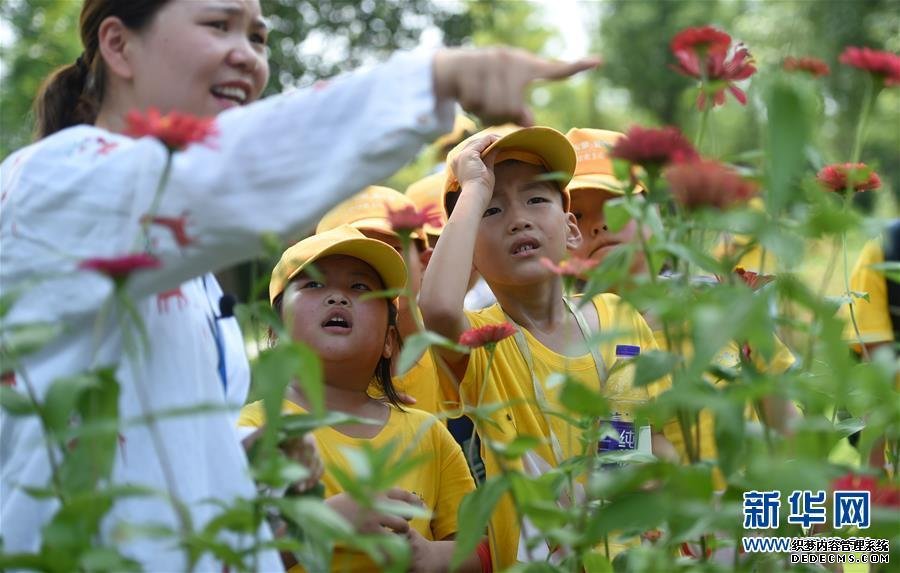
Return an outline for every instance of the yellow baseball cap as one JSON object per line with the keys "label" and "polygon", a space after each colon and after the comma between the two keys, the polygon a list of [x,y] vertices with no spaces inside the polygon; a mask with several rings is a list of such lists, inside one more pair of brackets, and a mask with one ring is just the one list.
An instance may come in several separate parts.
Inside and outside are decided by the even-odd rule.
{"label": "yellow baseball cap", "polygon": [[548,172],[562,174],[560,179],[553,181],[558,184],[563,197],[563,208],[569,211],[569,195],[567,186],[575,170],[576,158],[573,147],[563,134],[556,130],[548,127],[522,127],[511,123],[501,126],[491,127],[471,136],[457,145],[447,156],[447,174],[442,201],[445,211],[449,214],[447,199],[449,195],[459,193],[459,183],[453,170],[453,161],[471,141],[489,135],[499,135],[500,138],[483,151],[482,156],[498,150],[496,163],[512,159],[543,166]]}
{"label": "yellow baseball cap", "polygon": [[[378,231],[391,235],[396,235],[388,220],[388,208],[396,211],[405,207],[415,207],[415,203],[407,196],[391,188],[380,186],[370,186],[347,200],[339,204],[323,216],[316,228],[316,233],[327,231],[342,225],[348,224],[358,229],[365,229]],[[412,237],[425,240],[424,234],[413,232]]]}
{"label": "yellow baseball cap", "polygon": [[[605,130],[585,128],[572,128],[566,133],[566,137],[574,148],[577,160],[574,176],[568,186],[570,192],[579,189],[602,189],[618,194],[624,194],[625,190],[621,182],[615,178],[612,161],[608,156],[609,151],[619,138],[624,137],[623,133]],[[643,189],[639,185],[634,191],[639,192]]]}
{"label": "yellow baseball cap", "polygon": [[444,224],[446,221],[446,215],[440,206],[445,182],[447,174],[442,171],[427,176],[411,184],[407,189],[405,194],[415,205],[417,209],[421,210],[431,207],[437,207],[441,217],[441,226],[437,227],[426,223],[424,230],[427,234],[436,235],[440,235]]}
{"label": "yellow baseball cap", "polygon": [[283,292],[291,280],[310,264],[317,260],[330,255],[344,255],[356,258],[368,264],[379,274],[386,289],[403,289],[406,283],[407,273],[402,257],[391,247],[382,241],[365,237],[360,231],[349,225],[342,225],[333,229],[313,235],[298,242],[284,252],[272,272],[269,288],[270,304]]}
{"label": "yellow baseball cap", "polygon": [[452,131],[439,137],[432,145],[439,150],[449,146],[455,145],[460,141],[468,137],[477,131],[476,123],[466,115],[461,113],[457,113],[454,120]]}

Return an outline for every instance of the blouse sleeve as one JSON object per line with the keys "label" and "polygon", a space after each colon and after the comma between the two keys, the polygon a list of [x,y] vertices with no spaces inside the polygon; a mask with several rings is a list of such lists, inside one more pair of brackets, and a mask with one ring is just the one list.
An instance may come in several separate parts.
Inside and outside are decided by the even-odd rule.
{"label": "blouse sleeve", "polygon": [[[310,228],[328,208],[372,183],[389,176],[416,154],[422,145],[452,125],[453,101],[435,101],[432,85],[431,53],[400,53],[383,65],[222,113],[216,119],[218,134],[209,145],[196,144],[176,154],[157,215],[180,220],[191,243],[179,245],[166,227],[153,225],[150,236],[162,267],[134,274],[128,286],[136,298],[170,289],[190,278],[263,253],[263,237],[270,234],[287,237]],[[167,150],[153,138],[133,140],[90,126],[80,126],[57,133],[9,157],[0,168],[0,240],[0,275],[5,293],[17,288],[20,298],[7,319],[10,323],[63,320],[97,311],[111,293],[111,282],[94,273],[78,270],[78,262],[86,258],[119,256],[134,251],[141,218],[149,210],[166,161]]]}

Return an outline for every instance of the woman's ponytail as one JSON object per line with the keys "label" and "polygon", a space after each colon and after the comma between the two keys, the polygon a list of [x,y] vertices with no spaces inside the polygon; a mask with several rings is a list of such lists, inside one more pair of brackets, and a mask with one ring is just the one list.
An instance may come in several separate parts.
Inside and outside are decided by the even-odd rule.
{"label": "woman's ponytail", "polygon": [[93,123],[96,118],[98,102],[92,97],[87,88],[89,83],[90,69],[84,61],[84,56],[80,56],[76,62],[55,70],[43,83],[34,102],[35,130],[35,139],[40,139],[71,126],[86,123]]}

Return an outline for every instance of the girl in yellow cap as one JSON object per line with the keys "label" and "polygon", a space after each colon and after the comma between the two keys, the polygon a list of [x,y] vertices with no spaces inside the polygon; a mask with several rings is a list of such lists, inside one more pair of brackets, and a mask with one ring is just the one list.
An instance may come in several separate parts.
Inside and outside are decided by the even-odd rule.
{"label": "girl in yellow cap", "polygon": [[[280,312],[292,337],[310,346],[322,360],[324,379],[324,396],[326,408],[377,422],[324,427],[314,432],[326,467],[324,479],[326,502],[363,533],[393,532],[408,537],[412,550],[415,571],[433,571],[448,564],[455,545],[453,539],[457,530],[457,509],[464,496],[475,488],[462,453],[444,426],[431,415],[418,410],[401,408],[391,381],[390,360],[395,347],[397,310],[394,301],[365,296],[385,289],[401,289],[406,281],[406,269],[400,256],[387,244],[367,237],[347,224],[305,239],[285,251],[271,276],[269,301]],[[347,451],[358,450],[366,445],[376,449],[393,446],[397,459],[423,457],[424,463],[402,477],[384,496],[391,500],[425,506],[433,517],[408,519],[394,515],[363,510],[342,488],[333,470],[353,475]],[[371,571],[375,564],[364,554],[338,546],[331,565],[334,571]],[[291,385],[282,407],[285,413],[306,413],[311,405],[298,385]],[[257,401],[243,408],[238,425],[245,427],[260,427],[265,424],[263,404]],[[480,559],[476,553],[467,560],[461,571],[481,571]],[[374,399],[367,392],[374,380],[388,400]]]}

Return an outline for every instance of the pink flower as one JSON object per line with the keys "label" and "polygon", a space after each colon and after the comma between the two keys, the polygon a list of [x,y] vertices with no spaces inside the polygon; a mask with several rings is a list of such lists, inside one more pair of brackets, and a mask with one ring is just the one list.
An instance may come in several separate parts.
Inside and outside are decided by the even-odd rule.
{"label": "pink flower", "polygon": [[846,191],[849,185],[856,192],[879,189],[881,185],[880,177],[864,163],[845,163],[829,165],[820,170],[817,176],[818,182],[827,190],[840,193]]}
{"label": "pink flower", "polygon": [[171,112],[162,116],[157,109],[150,107],[144,115],[137,111],[130,111],[126,118],[127,124],[126,135],[137,138],[148,136],[158,139],[172,152],[182,150],[194,143],[209,143],[209,139],[218,134],[214,118],[201,118],[177,112]]}
{"label": "pink flower", "polygon": [[776,279],[774,275],[760,274],[751,271],[747,271],[741,267],[737,267],[734,272],[745,284],[755,291]]}
{"label": "pink flower", "polygon": [[613,158],[623,159],[646,168],[651,167],[659,167],[671,163],[694,160],[699,156],[691,144],[676,127],[666,127],[658,129],[633,126],[626,132],[625,136],[618,139],[608,154]]}
{"label": "pink flower", "polygon": [[830,69],[828,65],[820,59],[811,57],[802,57],[798,58],[790,57],[786,57],[783,63],[783,67],[786,71],[795,72],[805,72],[810,74],[815,77],[825,76],[830,74]]}
{"label": "pink flower", "polygon": [[709,207],[722,210],[749,200],[756,192],[756,186],[742,177],[732,169],[716,161],[710,160],[702,160],[697,162],[676,164],[666,169],[665,176],[668,181],[675,201],[688,210]]}
{"label": "pink flower", "polygon": [[391,226],[394,231],[399,234],[408,234],[420,229],[426,224],[436,227],[442,227],[441,217],[436,205],[430,205],[418,211],[414,206],[408,205],[395,211],[388,207],[388,219]]}
{"label": "pink flower", "polygon": [[895,508],[900,508],[900,488],[891,484],[879,484],[875,478],[870,476],[861,476],[850,473],[833,481],[831,485],[832,491],[866,491],[870,492],[871,503],[876,506]]}
{"label": "pink flower", "polygon": [[85,259],[78,264],[78,269],[91,270],[101,273],[118,282],[125,280],[135,271],[157,268],[161,266],[161,261],[156,257],[152,255],[144,253],[139,253],[110,258],[97,258]]}
{"label": "pink flower", "polygon": [[725,90],[729,90],[742,105],[746,104],[746,94],[732,83],[746,79],[753,75],[757,69],[752,65],[752,58],[748,50],[742,45],[737,45],[729,58],[731,37],[726,33],[707,26],[698,28],[688,28],[679,33],[672,39],[670,47],[679,64],[673,67],[681,74],[698,79],[705,84],[696,101],[701,110],[705,108],[708,93],[712,95],[714,106],[725,104]]}
{"label": "pink flower", "polygon": [[516,331],[516,327],[509,323],[500,323],[498,324],[490,324],[467,330],[460,335],[459,340],[460,344],[473,349],[487,346],[490,348],[497,343],[510,336],[514,335]]}
{"label": "pink flower", "polygon": [[874,50],[868,48],[851,46],[846,48],[839,58],[840,62],[866,71],[883,81],[886,86],[900,85],[900,56],[890,52]]}
{"label": "pink flower", "polygon": [[569,258],[562,261],[557,265],[548,258],[542,257],[539,262],[545,267],[557,275],[565,277],[579,278],[583,277],[592,269],[597,265],[598,261],[576,257]]}
{"label": "pink flower", "polygon": [[172,232],[177,244],[181,247],[186,247],[197,241],[188,235],[186,230],[187,218],[186,214],[179,217],[157,216],[144,215],[139,222],[143,223],[147,223],[159,225],[168,229]]}

